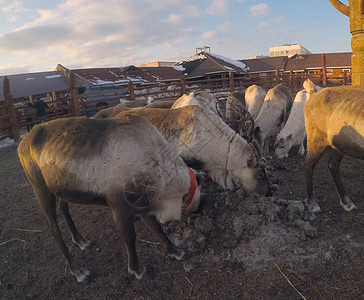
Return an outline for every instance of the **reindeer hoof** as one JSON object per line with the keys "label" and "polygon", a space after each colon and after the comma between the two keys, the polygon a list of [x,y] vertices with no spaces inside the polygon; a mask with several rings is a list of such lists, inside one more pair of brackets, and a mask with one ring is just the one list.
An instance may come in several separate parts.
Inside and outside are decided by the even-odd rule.
{"label": "reindeer hoof", "polygon": [[341,200],[340,202],[341,206],[343,207],[345,211],[351,211],[358,208],[357,207],[354,203],[350,202],[352,201],[347,201],[347,202],[345,205]]}
{"label": "reindeer hoof", "polygon": [[146,270],[145,266],[142,266],[138,265],[135,269],[130,267],[129,265],[128,270],[128,272],[133,275],[139,280],[142,278],[146,271]]}
{"label": "reindeer hoof", "polygon": [[91,282],[91,272],[87,269],[80,267],[79,268],[75,268],[73,271],[71,268],[71,273],[76,277],[78,282],[87,284]]}
{"label": "reindeer hoof", "polygon": [[321,211],[321,210],[317,203],[315,202],[317,201],[312,201],[309,205],[308,202],[306,202],[308,211],[312,212],[313,213],[317,213]]}
{"label": "reindeer hoof", "polygon": [[84,239],[80,240],[76,241],[77,240],[73,240],[73,241],[80,249],[84,251],[85,250],[87,250],[91,248],[92,246],[92,241]]}
{"label": "reindeer hoof", "polygon": [[174,245],[173,246],[168,248],[167,251],[167,252],[169,256],[174,258],[178,260],[181,260],[183,257],[185,253],[182,249]]}

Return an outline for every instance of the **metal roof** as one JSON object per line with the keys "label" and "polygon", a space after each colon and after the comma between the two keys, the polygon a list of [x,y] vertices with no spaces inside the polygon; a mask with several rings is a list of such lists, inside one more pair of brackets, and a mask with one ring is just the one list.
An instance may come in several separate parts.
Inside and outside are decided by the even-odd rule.
{"label": "metal roof", "polygon": [[249,69],[249,73],[271,72],[274,72],[277,68],[280,70],[284,70],[288,59],[288,57],[284,56],[280,56],[282,57],[268,57],[252,59],[241,60],[242,62],[246,64]]}
{"label": "metal roof", "polygon": [[[317,69],[321,68],[323,64],[322,59],[323,54],[307,54],[303,55],[296,55],[289,59],[286,66],[286,71],[302,70],[307,69]],[[326,64],[326,68],[351,68],[351,58],[352,52],[346,52],[344,53],[325,53]]]}
{"label": "metal roof", "polygon": [[240,61],[230,59],[225,57],[210,53],[202,52],[185,59],[185,60],[174,64],[184,70],[182,72],[187,79],[202,77],[204,77],[208,74],[218,74],[232,72],[240,74],[246,74],[247,72],[246,66]]}
{"label": "metal roof", "polygon": [[166,67],[138,67],[142,70],[148,73],[153,76],[159,81],[171,81],[180,80],[183,75],[181,72],[177,70],[172,67],[164,66]]}
{"label": "metal roof", "polygon": [[[39,95],[53,92],[66,91],[69,89],[69,83],[67,78],[62,72],[54,71],[49,71],[47,72],[30,73],[24,74],[10,75],[6,76],[9,79],[10,91],[14,98],[18,98],[25,97],[32,95]],[[4,96],[2,92],[3,88],[3,84],[4,76],[0,76],[0,101],[4,101]]]}
{"label": "metal roof", "polygon": [[252,59],[240,60],[244,63],[250,68],[249,73],[274,72],[277,68],[281,71],[302,71],[306,69],[318,69],[322,68],[322,56],[325,55],[327,68],[351,68],[351,52],[345,52],[343,53],[333,53],[311,54],[297,54],[291,57],[284,56],[278,57],[268,57]]}
{"label": "metal roof", "polygon": [[178,80],[182,76],[181,72],[177,71],[173,68],[169,67],[142,67],[138,68],[133,65],[123,67],[105,68],[97,68],[81,69],[71,70],[75,73],[95,85],[105,84],[110,83],[115,83],[126,84],[130,81],[134,83],[151,83],[163,81],[174,80]]}

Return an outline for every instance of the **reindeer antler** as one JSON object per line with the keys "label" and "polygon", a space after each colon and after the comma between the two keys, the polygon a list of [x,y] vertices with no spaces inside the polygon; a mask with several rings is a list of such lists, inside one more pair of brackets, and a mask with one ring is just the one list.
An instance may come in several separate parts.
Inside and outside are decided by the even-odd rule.
{"label": "reindeer antler", "polygon": [[219,103],[222,101],[224,101],[224,99],[222,98],[218,99],[217,99],[215,103],[216,110],[218,114],[223,121],[227,123],[227,121],[226,116],[223,115],[219,107]]}

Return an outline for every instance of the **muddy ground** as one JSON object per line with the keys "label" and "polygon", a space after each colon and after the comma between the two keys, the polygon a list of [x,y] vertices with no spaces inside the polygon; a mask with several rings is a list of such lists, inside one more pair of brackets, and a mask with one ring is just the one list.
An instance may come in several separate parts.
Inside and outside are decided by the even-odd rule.
{"label": "muddy ground", "polygon": [[163,227],[173,241],[187,251],[181,262],[168,257],[154,236],[140,222],[136,222],[137,246],[140,260],[147,266],[148,275],[140,281],[127,273],[126,254],[108,209],[104,207],[71,205],[71,212],[81,232],[95,243],[92,249],[83,252],[72,244],[68,229],[60,216],[61,227],[66,242],[75,258],[94,272],[91,284],[79,284],[71,274],[47,227],[45,220],[38,207],[30,186],[26,180],[17,157],[16,146],[0,148],[0,299],[199,299],[364,299],[364,161],[345,158],[342,165],[342,175],[348,191],[359,209],[348,213],[342,209],[326,164],[326,156],[322,159],[315,171],[315,186],[322,212],[314,218],[303,210],[302,201],[305,196],[302,158],[293,157],[280,162],[272,160],[279,188],[274,197],[270,199],[253,195],[247,195],[241,190],[233,192],[225,192],[207,179],[204,183],[204,194],[201,207],[197,213],[184,215],[181,222],[170,222]]}

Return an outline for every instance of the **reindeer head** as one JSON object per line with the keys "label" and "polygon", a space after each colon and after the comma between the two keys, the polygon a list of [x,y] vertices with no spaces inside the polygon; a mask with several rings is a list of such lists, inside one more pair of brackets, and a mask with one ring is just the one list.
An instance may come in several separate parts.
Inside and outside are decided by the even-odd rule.
{"label": "reindeer head", "polygon": [[272,194],[269,180],[267,172],[270,167],[266,160],[262,155],[261,148],[256,140],[252,140],[249,144],[252,153],[250,156],[248,163],[248,167],[255,169],[255,176],[256,182],[255,191],[261,194],[265,194],[267,196],[271,196]]}
{"label": "reindeer head", "polygon": [[279,158],[280,159],[284,157],[288,157],[288,153],[291,148],[292,148],[293,144],[292,138],[292,134],[290,134],[286,137],[278,137],[274,145],[274,152],[278,159]]}
{"label": "reindeer head", "polygon": [[[269,179],[267,175],[268,164],[262,156],[262,154],[259,146],[255,140],[248,144],[241,138],[234,140],[231,145],[228,160],[227,168],[235,186],[241,184],[251,191],[256,192],[262,195],[271,196],[272,194]],[[244,154],[240,156],[242,146],[244,149]]]}

